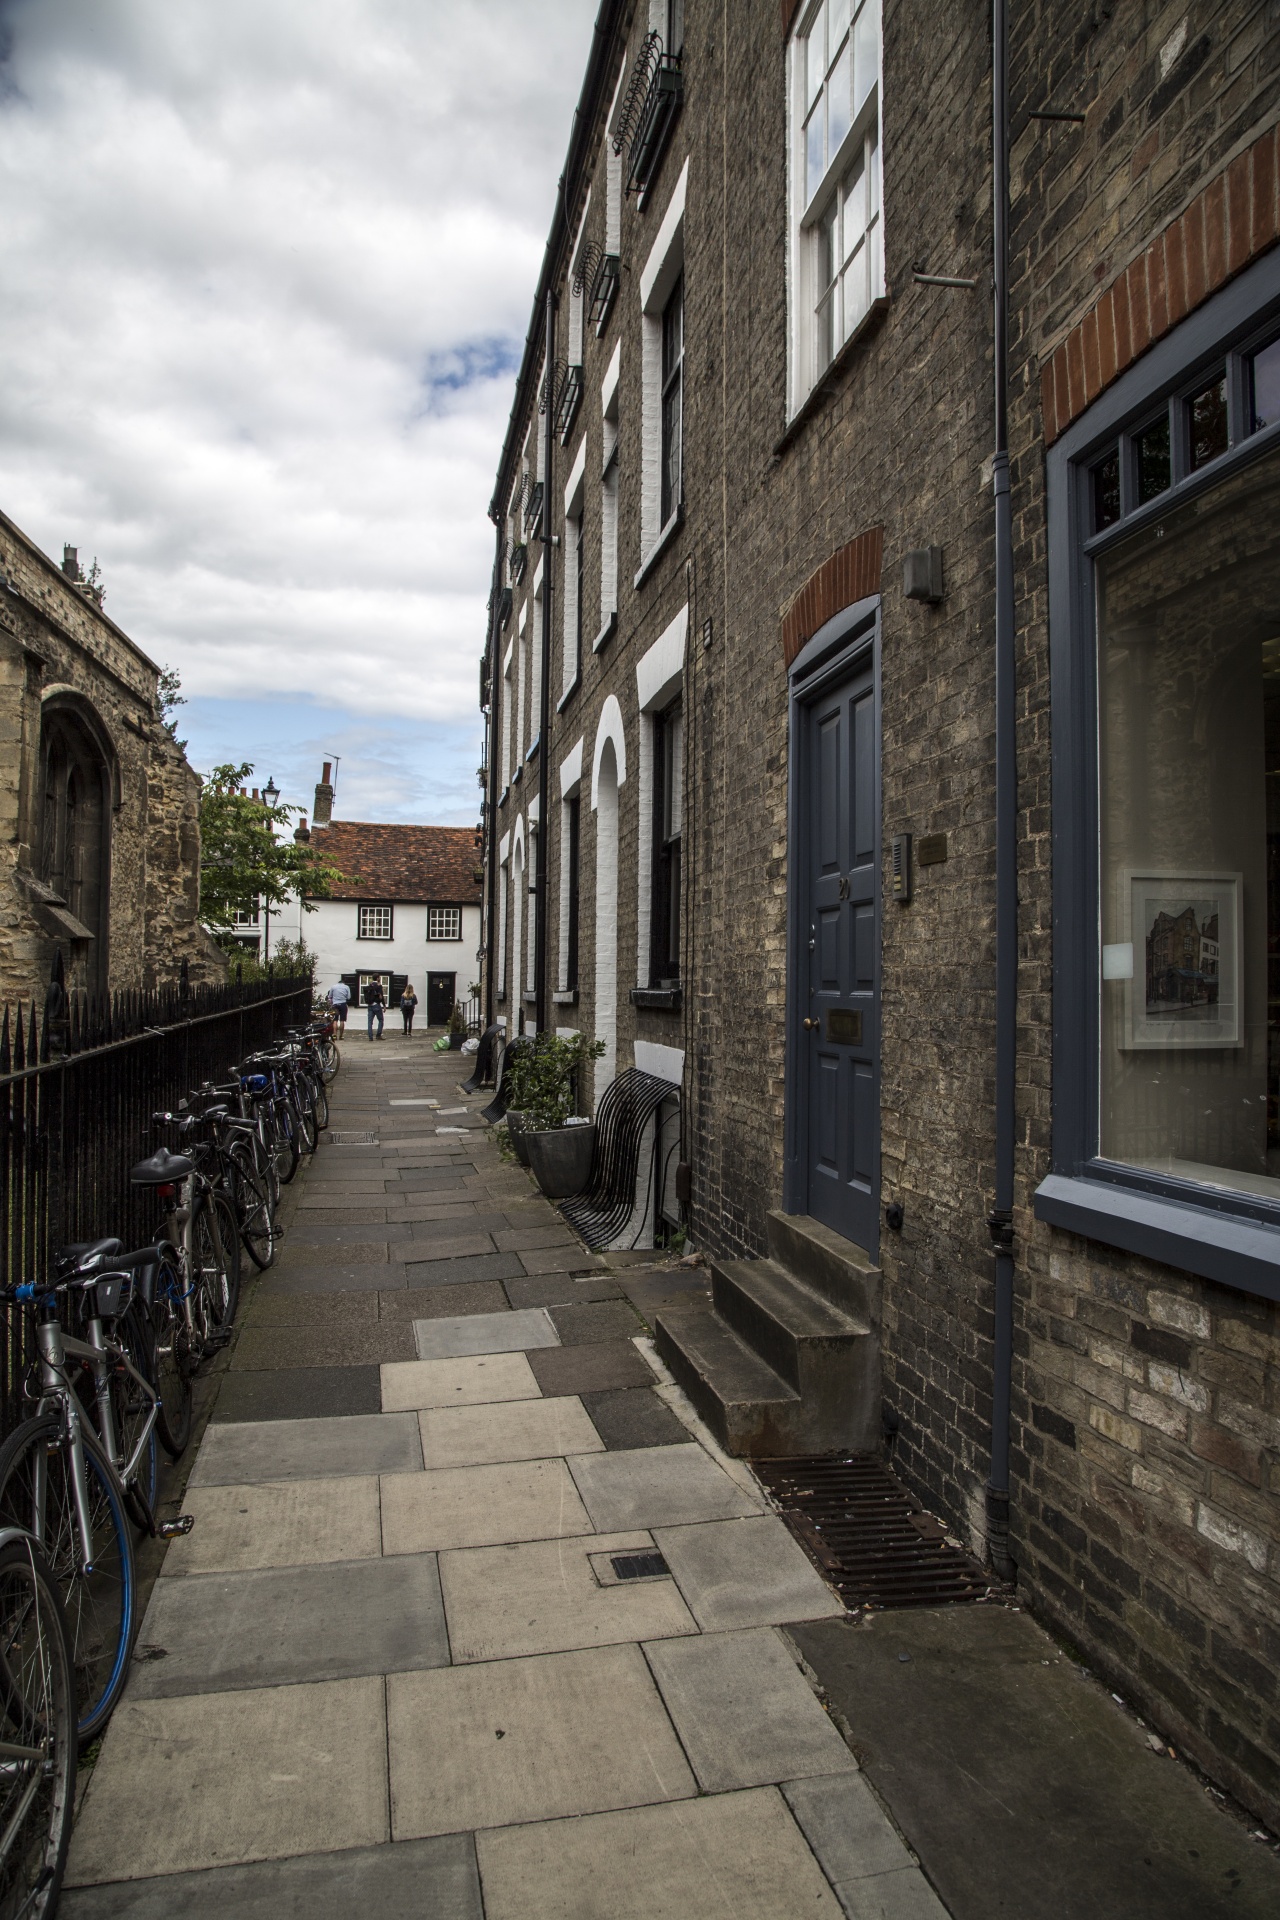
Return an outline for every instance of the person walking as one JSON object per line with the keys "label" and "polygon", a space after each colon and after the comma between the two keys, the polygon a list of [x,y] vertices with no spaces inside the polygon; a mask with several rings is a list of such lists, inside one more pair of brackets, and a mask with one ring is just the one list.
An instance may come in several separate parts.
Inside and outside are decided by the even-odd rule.
{"label": "person walking", "polygon": [[418,997],[410,982],[406,982],[400,997],[400,1009],[402,1013],[404,1035],[410,1035],[412,1028],[413,1019]]}
{"label": "person walking", "polygon": [[345,1037],[345,1027],[351,996],[351,990],[345,982],[339,981],[328,989],[325,997],[332,1010],[335,1017],[339,1024],[341,1037]]}
{"label": "person walking", "polygon": [[374,1039],[374,1024],[376,1019],[378,1031],[376,1036],[379,1041],[383,1038],[383,1031],[385,1012],[385,998],[380,981],[375,979],[369,982],[365,990],[365,1000],[368,1016],[368,1038],[371,1043]]}

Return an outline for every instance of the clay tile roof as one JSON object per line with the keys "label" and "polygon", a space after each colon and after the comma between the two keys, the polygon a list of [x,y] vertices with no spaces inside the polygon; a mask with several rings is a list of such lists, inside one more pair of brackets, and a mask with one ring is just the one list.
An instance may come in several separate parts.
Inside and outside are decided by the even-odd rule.
{"label": "clay tile roof", "polygon": [[349,879],[334,883],[330,897],[341,900],[424,902],[447,904],[480,904],[482,888],[474,877],[482,857],[476,847],[474,829],[430,826],[334,821],[326,828],[311,830],[310,846],[322,859],[338,868]]}

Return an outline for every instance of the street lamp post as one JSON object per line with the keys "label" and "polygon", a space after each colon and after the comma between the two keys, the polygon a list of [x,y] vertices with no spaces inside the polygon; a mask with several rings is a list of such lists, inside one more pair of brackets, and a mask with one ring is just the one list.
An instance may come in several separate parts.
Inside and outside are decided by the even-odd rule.
{"label": "street lamp post", "polygon": [[[268,893],[264,898],[264,912],[265,922],[263,964],[270,967],[270,906]],[[263,790],[263,800],[269,811],[274,809],[280,797],[280,791],[276,788],[273,777],[269,779]]]}

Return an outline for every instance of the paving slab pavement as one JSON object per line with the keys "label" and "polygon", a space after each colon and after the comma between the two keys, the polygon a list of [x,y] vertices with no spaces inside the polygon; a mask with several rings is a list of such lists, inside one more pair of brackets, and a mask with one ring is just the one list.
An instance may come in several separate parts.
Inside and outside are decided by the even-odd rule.
{"label": "paving slab pavement", "polygon": [[[990,1813],[913,1755],[910,1780],[869,1741],[866,1774],[840,1729],[902,1685],[899,1665],[829,1715],[791,1651],[800,1646],[812,1666],[852,1636],[838,1601],[790,1539],[747,1466],[722,1456],[655,1360],[643,1327],[658,1302],[704,1290],[705,1272],[587,1251],[486,1132],[439,1135],[390,1100],[433,1098],[469,1129],[482,1102],[458,1094],[459,1061],[398,1037],[349,1055],[331,1091],[334,1131],[370,1130],[374,1147],[325,1143],[291,1188],[278,1264],[246,1285],[242,1317],[185,1499],[197,1529],[169,1546],[141,1630],[138,1664],[93,1771],[77,1831],[64,1910],[74,1920],[183,1915],[431,1915],[434,1920],[701,1920],[702,1915],[920,1920],[1059,1913],[1044,1902],[1009,1906],[989,1866],[981,1904],[946,1851],[971,1846]],[[1257,1871],[1235,1844],[1205,1856],[1235,1872],[1230,1912],[1259,1913]],[[1051,1776],[1050,1816],[1072,1806],[1070,1776]],[[962,1756],[974,1735],[962,1722],[949,1737]],[[895,1740],[913,1720],[884,1708]]]}

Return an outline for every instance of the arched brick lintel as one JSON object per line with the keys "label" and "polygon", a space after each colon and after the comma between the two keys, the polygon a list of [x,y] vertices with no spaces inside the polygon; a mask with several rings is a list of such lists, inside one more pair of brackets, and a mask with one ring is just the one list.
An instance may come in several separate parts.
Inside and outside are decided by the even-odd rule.
{"label": "arched brick lintel", "polygon": [[789,668],[807,641],[830,619],[844,608],[880,592],[883,551],[883,525],[878,525],[861,533],[825,561],[798,592],[786,610],[780,627],[785,664]]}
{"label": "arched brick lintel", "polygon": [[1051,444],[1113,380],[1200,304],[1280,239],[1280,126],[1272,126],[1203,189],[1181,214],[1118,276],[1041,367],[1042,405],[1046,446]]}

